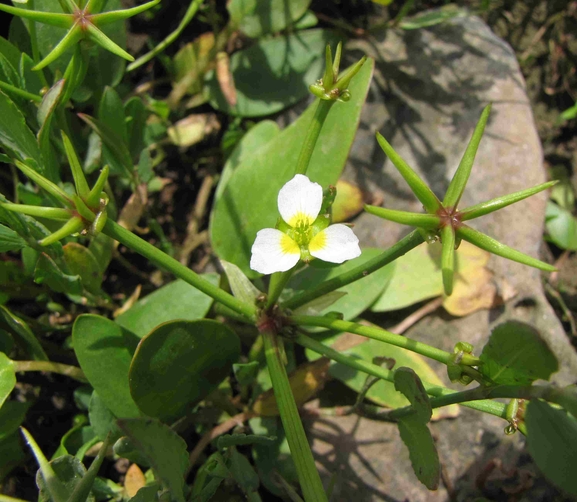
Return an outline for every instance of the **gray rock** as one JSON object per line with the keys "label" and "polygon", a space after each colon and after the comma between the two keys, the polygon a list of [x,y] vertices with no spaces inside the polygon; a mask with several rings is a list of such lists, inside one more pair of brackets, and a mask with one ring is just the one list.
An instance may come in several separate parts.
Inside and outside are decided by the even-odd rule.
{"label": "gray rock", "polygon": [[[461,202],[460,208],[545,182],[542,153],[523,79],[512,49],[475,16],[463,16],[431,28],[406,32],[389,30],[368,40],[350,42],[347,53],[351,60],[365,53],[377,60],[375,75],[344,177],[356,183],[367,192],[383,198],[385,207],[419,212],[420,204],[375,141],[375,131],[381,132],[405,160],[427,181],[438,196],[442,197],[457,167],[483,107],[492,101],[493,110],[473,168],[469,184]],[[430,492],[416,481],[405,449],[393,424],[373,422],[355,417],[322,419],[310,425],[315,451],[327,475],[337,472],[334,501],[447,500],[449,496],[444,485],[436,492]],[[480,351],[494,325],[509,319],[519,319],[536,327],[559,359],[562,370],[554,377],[559,384],[573,383],[577,378],[577,357],[552,309],[544,297],[539,271],[495,256],[489,263],[497,278],[503,278],[517,290],[518,296],[502,308],[480,312],[459,320],[441,312],[420,321],[406,335],[450,351],[457,341],[469,341]],[[533,479],[526,471],[538,476],[523,447],[525,439],[519,434],[509,438],[503,434],[504,420],[462,408],[459,419],[441,421],[431,426],[447,476],[455,485],[455,500],[471,500],[482,494],[474,484],[495,458],[503,461],[503,469],[494,469],[492,473],[506,472],[495,483],[485,482],[485,496],[506,498],[507,471],[523,464],[530,466],[514,473],[530,477],[533,487],[517,500],[553,500],[559,494],[539,478]],[[542,239],[546,194],[541,194],[472,222],[472,226],[527,254],[538,257]],[[355,222],[355,231],[365,246],[389,247],[410,230],[364,213]],[[439,367],[439,374],[444,375],[444,367]]]}

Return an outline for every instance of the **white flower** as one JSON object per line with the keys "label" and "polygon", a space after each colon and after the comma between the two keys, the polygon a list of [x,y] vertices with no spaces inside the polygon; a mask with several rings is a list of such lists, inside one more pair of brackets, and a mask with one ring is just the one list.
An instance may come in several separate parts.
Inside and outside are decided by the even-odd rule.
{"label": "white flower", "polygon": [[278,229],[267,228],[259,231],[251,250],[250,268],[262,274],[269,274],[286,271],[294,267],[302,256],[304,261],[309,261],[311,256],[328,262],[339,263],[358,257],[361,253],[357,238],[348,226],[341,224],[327,226],[322,217],[317,221],[322,204],[323,192],[320,185],[309,180],[306,176],[298,174],[278,191],[278,208],[281,216],[286,224],[284,232]]}

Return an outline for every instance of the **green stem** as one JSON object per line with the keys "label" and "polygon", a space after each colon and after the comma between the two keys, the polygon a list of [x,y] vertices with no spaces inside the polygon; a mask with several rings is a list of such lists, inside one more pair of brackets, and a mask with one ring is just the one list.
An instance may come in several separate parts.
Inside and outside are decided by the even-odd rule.
{"label": "green stem", "polygon": [[127,66],[127,72],[133,71],[149,61],[164,50],[175,41],[187,25],[191,22],[195,15],[203,0],[193,0],[190,4],[185,14],[177,28],[153,49]]}
{"label": "green stem", "polygon": [[315,464],[290,385],[282,359],[277,335],[269,332],[263,332],[266,360],[283,426],[297,472],[305,501],[310,502],[319,502],[328,501]]}
{"label": "green stem", "polygon": [[378,256],[359,266],[351,270],[329,280],[324,282],[318,286],[296,295],[280,305],[285,308],[295,309],[315,299],[360,279],[379,269],[395,260],[420,244],[424,242],[422,237],[418,230],[415,230]]}
{"label": "green stem", "polygon": [[137,252],[151,261],[158,266],[166,269],[178,277],[219,302],[250,319],[254,319],[256,311],[255,306],[241,301],[218,287],[212,284],[176,260],[115,222],[109,219],[101,232],[116,240],[127,247]]}
{"label": "green stem", "polygon": [[273,306],[277,301],[281,294],[284,288],[290,279],[292,275],[294,268],[284,272],[279,272],[272,274],[270,279],[267,302],[266,307],[269,308]]}
{"label": "green stem", "polygon": [[25,99],[27,100],[31,100],[38,103],[42,102],[42,97],[38,95],[28,92],[17,87],[4,82],[0,80],[0,88],[8,93],[10,93]]}
{"label": "green stem", "polygon": [[[445,364],[452,363],[453,354],[429,345],[379,328],[361,325],[360,323],[332,319],[328,317],[306,316],[292,316],[290,319],[292,323],[299,325],[323,327],[341,332],[350,332],[389,344],[406,349]],[[460,363],[466,366],[476,365],[480,363],[479,359],[469,354],[464,354]]]}
{"label": "green stem", "polygon": [[306,174],[315,146],[325,120],[331,108],[335,101],[331,100],[324,100],[318,99],[317,107],[314,115],[306,135],[304,144],[302,146],[295,170],[295,174]]}
{"label": "green stem", "polygon": [[69,377],[84,383],[89,382],[80,368],[74,366],[48,361],[22,361],[14,360],[14,368],[16,372],[39,371],[43,371],[61,374]]}
{"label": "green stem", "polygon": [[[293,340],[299,344],[331,359],[345,365],[371,375],[390,382],[394,382],[394,372],[357,358],[352,357],[337,351],[307,336],[301,334]],[[481,400],[470,402],[462,402],[463,406],[467,407],[506,419],[506,405],[502,403],[489,400]],[[435,397],[449,396],[459,392],[444,387],[423,381],[423,386],[428,394]]]}

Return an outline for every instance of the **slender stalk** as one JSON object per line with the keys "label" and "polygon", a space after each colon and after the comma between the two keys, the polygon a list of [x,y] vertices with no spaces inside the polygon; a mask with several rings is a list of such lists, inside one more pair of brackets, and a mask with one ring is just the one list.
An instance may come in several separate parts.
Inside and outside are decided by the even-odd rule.
{"label": "slender stalk", "polygon": [[[291,316],[290,321],[298,325],[323,327],[337,331],[354,333],[363,336],[406,349],[445,364],[452,362],[453,354],[429,345],[379,328],[361,325],[360,323],[332,319],[328,317],[304,316]],[[469,354],[464,354],[461,360],[462,365],[476,365],[480,363],[479,359]]]}
{"label": "slender stalk", "polygon": [[266,307],[269,308],[273,306],[277,301],[281,294],[284,288],[290,279],[292,275],[293,269],[283,272],[279,272],[272,274],[269,285],[268,295]]}
{"label": "slender stalk", "polygon": [[81,369],[77,367],[69,365],[48,361],[19,361],[13,361],[15,372],[39,371],[43,371],[61,374],[69,377],[84,383],[88,382]]}
{"label": "slender stalk", "polygon": [[269,332],[262,333],[264,341],[266,359],[280,415],[291,453],[292,458],[295,464],[305,502],[322,502],[328,500],[318,473],[294,398],[280,352],[277,335]]}
{"label": "slender stalk", "polygon": [[396,244],[383,252],[382,254],[351,270],[329,280],[324,282],[318,286],[296,295],[281,304],[283,308],[295,309],[315,299],[360,279],[379,269],[395,260],[420,244],[424,241],[417,229],[402,239]]}
{"label": "slender stalk", "polygon": [[191,270],[176,260],[157,248],[134,234],[128,230],[109,219],[103,229],[103,233],[145,257],[157,265],[168,270],[176,276],[233,310],[253,320],[256,312],[255,306],[241,301],[223,290],[207,281]]}
{"label": "slender stalk", "polygon": [[[352,357],[337,351],[307,336],[300,334],[294,341],[301,345],[340,363],[368,374],[390,382],[394,382],[394,372],[357,358]],[[462,405],[480,411],[506,419],[506,405],[502,403],[489,400],[479,400],[470,402],[461,402]],[[428,394],[435,397],[448,396],[459,392],[423,381],[423,386]]]}
{"label": "slender stalk", "polygon": [[315,146],[325,120],[331,108],[335,101],[331,100],[324,100],[318,99],[317,107],[311,123],[307,132],[305,140],[302,146],[295,170],[295,174],[306,174]]}
{"label": "slender stalk", "polygon": [[191,22],[195,15],[203,0],[193,0],[190,4],[185,14],[177,28],[171,33],[161,42],[156,47],[127,66],[127,72],[135,70],[155,57],[155,56],[163,51],[177,39],[187,25]]}
{"label": "slender stalk", "polygon": [[42,102],[42,97],[38,95],[28,92],[17,87],[4,82],[0,80],[0,88],[8,93],[13,94],[27,100],[31,100],[38,103]]}

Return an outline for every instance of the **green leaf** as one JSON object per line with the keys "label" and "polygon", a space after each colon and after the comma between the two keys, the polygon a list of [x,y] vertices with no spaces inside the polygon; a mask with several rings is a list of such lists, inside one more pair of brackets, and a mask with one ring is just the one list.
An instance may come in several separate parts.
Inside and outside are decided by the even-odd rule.
{"label": "green leaf", "polygon": [[122,431],[117,427],[116,422],[117,418],[115,416],[105,404],[96,391],[93,391],[89,404],[88,414],[91,426],[96,436],[103,441],[110,432],[112,441],[122,436]]}
{"label": "green leaf", "polygon": [[171,497],[180,502],[185,502],[183,491],[185,479],[184,478],[188,465],[188,458],[186,442],[168,427],[156,420],[148,419],[123,419],[118,421],[119,426],[133,442],[141,453],[145,456],[158,478],[170,491]]}
{"label": "green leaf", "polygon": [[260,363],[257,361],[252,361],[247,363],[239,363],[233,364],[233,370],[235,377],[240,385],[243,386],[251,385],[255,380],[259,372],[260,368]]}
{"label": "green leaf", "polygon": [[[17,431],[24,419],[27,411],[31,407],[31,402],[21,402],[13,400],[9,401],[5,401],[4,404],[0,404],[0,442],[4,440]],[[0,369],[0,388],[5,381],[4,370]],[[4,354],[0,354],[0,368],[3,366]]]}
{"label": "green leaf", "polygon": [[405,395],[410,402],[415,412],[415,416],[424,424],[428,423],[432,415],[432,410],[428,396],[419,377],[412,368],[400,367],[394,372],[394,383],[395,389]]}
{"label": "green leaf", "polygon": [[127,100],[124,106],[124,110],[125,116],[129,119],[126,125],[127,135],[130,148],[130,153],[132,158],[136,158],[144,148],[144,134],[146,126],[146,121],[149,113],[148,112],[145,105],[138,95]]}
{"label": "green leaf", "polygon": [[57,182],[59,179],[59,166],[55,151],[51,141],[51,128],[52,120],[65,91],[65,80],[61,79],[54,84],[44,95],[41,103],[38,109],[37,117],[40,129],[37,135],[38,140],[44,161],[44,173],[45,177],[52,181]]}
{"label": "green leaf", "polygon": [[577,497],[577,478],[575,474],[575,465],[577,465],[577,420],[563,410],[556,409],[544,402],[537,400],[531,400],[528,405],[525,416],[525,421],[527,428],[527,447],[535,462],[544,475],[556,485],[573,496]]}
{"label": "green leaf", "polygon": [[0,352],[0,409],[16,385],[16,379],[14,366],[12,360],[10,360],[6,354]]}
{"label": "green leaf", "polygon": [[409,450],[409,455],[413,469],[418,479],[430,490],[435,490],[438,488],[441,470],[437,451],[432,437],[427,425],[422,422],[418,416],[410,415],[399,420],[398,425],[401,438]]}
{"label": "green leaf", "polygon": [[[76,487],[79,485],[86,474],[86,470],[83,464],[76,457],[69,455],[65,455],[53,460],[49,463],[61,484],[64,488],[66,495],[65,502],[73,502],[72,495]],[[45,482],[44,473],[39,470],[36,477],[36,482],[39,489],[39,502],[58,502],[49,484]],[[94,502],[95,498],[92,494],[88,494],[85,498],[86,502]],[[77,498],[75,502],[79,502]]]}
{"label": "green leaf", "polygon": [[[204,317],[212,304],[212,298],[206,295],[182,280],[177,280],[160,288],[139,301],[127,311],[116,318],[116,322],[141,338],[163,323],[180,319],[193,321]],[[216,285],[219,277],[215,274],[202,274],[203,278]]]}
{"label": "green leaf", "polygon": [[205,397],[230,373],[233,363],[238,360],[240,353],[240,342],[235,333],[225,325],[211,320],[199,320],[197,321],[173,321],[162,324],[141,340],[134,356],[130,370],[130,386],[132,397],[142,411],[148,415],[166,420],[178,418],[191,410],[193,406]]}
{"label": "green leaf", "polygon": [[0,327],[4,328],[15,335],[22,344],[26,353],[33,359],[47,361],[48,358],[40,343],[27,324],[4,306],[0,306]]}
{"label": "green leaf", "polygon": [[546,207],[546,227],[549,237],[554,244],[563,249],[573,250],[577,250],[577,221],[570,211],[563,208],[549,200]]}
{"label": "green leaf", "polygon": [[[26,429],[22,427],[21,431],[28,445],[31,449],[41,469],[37,473],[37,485],[40,490],[39,499],[54,502],[67,502],[69,491],[67,487],[56,473],[52,463],[48,461],[40,448],[34,439]],[[54,462],[58,465],[61,464]]]}
{"label": "green leaf", "polygon": [[424,206],[428,213],[434,214],[441,208],[441,204],[436,196],[428,186],[412,168],[402,159],[388,142],[381,134],[377,132],[376,139],[383,151],[403,177],[415,195]]}
{"label": "green leaf", "polygon": [[126,124],[126,118],[122,101],[116,91],[111,87],[107,86],[104,90],[99,106],[98,119],[112,131],[116,138],[124,143],[128,148],[128,138]]}
{"label": "green leaf", "polygon": [[223,94],[214,72],[207,74],[206,88],[211,105],[218,110],[237,116],[246,117],[257,117],[276,113],[300,100],[309,94],[308,86],[321,76],[324,68],[324,52],[327,44],[334,45],[337,41],[334,33],[325,30],[315,29],[275,38],[260,40],[256,45],[234,53],[230,59],[230,70],[234,79],[237,96],[237,105],[231,108]]}
{"label": "green leaf", "polygon": [[16,251],[21,249],[27,245],[25,240],[21,238],[18,234],[11,229],[1,224],[0,225],[0,253],[4,253],[10,251]]}
{"label": "green leaf", "polygon": [[254,304],[257,297],[263,293],[256,288],[237,266],[224,260],[219,260],[227,276],[230,288],[234,296],[246,303]]}
{"label": "green leaf", "polygon": [[[119,456],[127,459],[134,463],[136,463],[141,466],[150,467],[149,461],[147,459],[137,448],[135,444],[129,437],[122,435],[116,442],[113,447],[114,453]],[[119,433],[123,434],[121,430],[119,428]]]}
{"label": "green leaf", "polygon": [[[342,313],[345,320],[353,319],[369,307],[381,294],[393,276],[394,264],[390,264],[363,278],[341,288],[337,291],[347,294],[328,305],[315,315],[322,315],[334,311]],[[376,248],[364,248],[360,257],[359,257],[332,268],[317,268],[310,266],[292,276],[287,287],[296,294],[303,291],[314,287],[323,282],[350,270],[372,259],[383,251]]]}
{"label": "green leaf", "polygon": [[65,261],[71,273],[80,277],[83,285],[89,293],[96,294],[102,293],[100,287],[103,279],[98,262],[92,253],[89,249],[77,243],[72,242],[67,244],[63,248]]}
{"label": "green leaf", "polygon": [[94,498],[91,494],[91,489],[107,452],[110,441],[109,436],[103,443],[96,457],[93,461],[85,475],[82,478],[75,487],[68,501],[69,502],[84,502]]}
{"label": "green leaf", "polygon": [[[293,176],[298,157],[316,108],[316,102],[295,122],[252,154],[245,157],[235,170],[213,210],[210,227],[211,239],[215,252],[220,258],[235,264],[251,279],[258,275],[249,269],[250,251],[258,230],[274,227],[278,218],[277,201],[278,192]],[[373,61],[366,63],[351,84],[351,101],[333,106],[324,124],[307,172],[309,178],[324,187],[336,183],[344,166],[353,140],[371,76]]]}
{"label": "green leaf", "polygon": [[78,317],[73,326],[72,335],[73,347],[81,368],[89,381],[104,403],[116,417],[137,417],[141,415],[130,394],[128,378],[130,365],[137,340],[136,336],[112,321],[97,315],[85,314]]}
{"label": "green leaf", "polygon": [[454,208],[458,205],[467,182],[473,165],[478,147],[484,132],[485,127],[491,110],[491,105],[487,105],[484,109],[478,122],[462,159],[451,181],[444,198],[443,203],[444,208]]}
{"label": "green leaf", "polygon": [[275,121],[267,120],[262,120],[250,129],[242,138],[236,146],[227,160],[224,166],[215,194],[215,203],[221,197],[230,178],[236,170],[238,166],[242,164],[245,159],[255,154],[257,150],[264,146],[281,132]]}
{"label": "green leaf", "polygon": [[42,158],[38,144],[33,134],[27,125],[23,115],[10,98],[0,91],[0,144],[10,156],[13,156],[22,161],[28,158],[32,158],[41,166],[43,165]]}
{"label": "green leaf", "polygon": [[258,474],[257,474],[247,458],[243,455],[235,448],[233,448],[230,453],[228,464],[229,469],[234,479],[245,494],[250,494],[258,490],[260,483]]}
{"label": "green leaf", "polygon": [[552,374],[559,370],[557,359],[536,330],[529,325],[516,321],[509,321],[498,326],[494,329],[488,342],[484,347],[480,358],[483,363],[479,368],[480,372],[496,384],[530,385],[534,381],[538,379],[548,380]]}
{"label": "green leaf", "polygon": [[433,9],[422,12],[414,16],[403,18],[399,25],[400,28],[406,30],[414,30],[437,25],[456,17],[466,15],[466,11],[453,4],[449,4],[439,9]]}
{"label": "green leaf", "polygon": [[306,12],[312,0],[294,0],[287,2],[284,0],[274,0],[263,2],[256,0],[231,0],[227,5],[227,9],[230,15],[231,21],[243,32],[248,36],[252,38],[257,38],[269,33],[276,33],[283,30],[288,26],[300,19]]}
{"label": "green leaf", "polygon": [[227,433],[226,435],[220,436],[217,441],[217,447],[219,450],[233,446],[245,445],[254,444],[262,444],[267,445],[271,444],[275,442],[277,438],[276,437],[272,437],[256,435],[236,434],[231,435]]}
{"label": "green leaf", "polygon": [[139,489],[135,496],[131,498],[129,502],[158,502],[158,492],[161,487],[156,484],[152,485],[145,486]]}
{"label": "green leaf", "polygon": [[36,283],[46,285],[54,291],[71,295],[82,295],[83,289],[81,280],[79,275],[70,275],[61,270],[54,260],[45,253],[42,253],[38,259],[34,273],[34,279]]}

